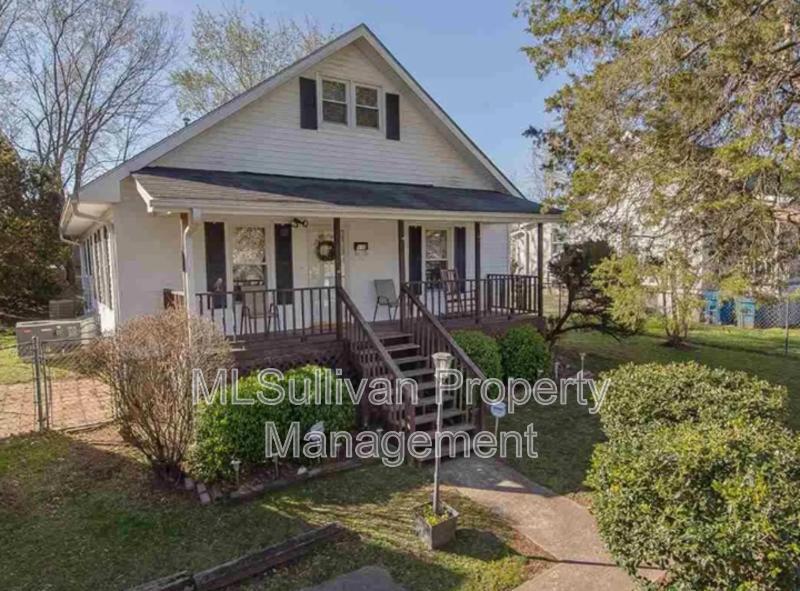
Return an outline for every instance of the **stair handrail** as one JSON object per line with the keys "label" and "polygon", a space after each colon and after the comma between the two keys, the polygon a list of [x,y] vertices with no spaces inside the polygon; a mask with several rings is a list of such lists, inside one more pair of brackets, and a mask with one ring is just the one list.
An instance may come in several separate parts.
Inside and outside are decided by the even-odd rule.
{"label": "stair handrail", "polygon": [[485,380],[486,376],[459,345],[458,345],[449,332],[436,317],[419,299],[404,283],[401,287],[401,297],[404,296],[420,311],[420,315],[430,324],[443,340],[447,346],[448,352],[458,360],[477,378],[481,380]]}
{"label": "stair handrail", "polygon": [[376,351],[391,376],[398,379],[404,377],[402,371],[388,352],[385,347],[343,287],[339,286],[337,289],[337,294],[343,304],[348,310],[366,336],[370,344]]}

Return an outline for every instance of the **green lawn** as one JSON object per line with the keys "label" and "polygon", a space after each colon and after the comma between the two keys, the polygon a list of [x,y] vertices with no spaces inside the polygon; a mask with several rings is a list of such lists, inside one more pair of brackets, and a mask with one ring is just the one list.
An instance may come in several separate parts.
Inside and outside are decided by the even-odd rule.
{"label": "green lawn", "polygon": [[32,379],[32,365],[18,357],[17,352],[15,335],[0,333],[0,385],[4,385],[21,383]]}
{"label": "green lawn", "polygon": [[3,590],[42,590],[122,589],[182,569],[204,569],[253,549],[284,540],[310,526],[340,521],[347,531],[338,541],[319,546],[311,555],[263,579],[252,581],[242,588],[253,590],[292,589],[314,584],[368,564],[384,565],[406,589],[467,590],[512,589],[547,563],[521,541],[509,526],[466,498],[449,498],[462,514],[457,540],[442,552],[427,552],[412,532],[411,509],[429,499],[430,470],[408,467],[389,469],[378,465],[299,485],[249,503],[203,507],[187,494],[153,488],[148,470],[129,453],[121,453],[119,448],[86,443],[86,436],[51,434],[12,438],[0,443],[0,570]]}
{"label": "green lawn", "polygon": [[[710,366],[746,371],[777,384],[784,384],[789,392],[790,427],[800,431],[800,362],[795,355],[767,354],[774,351],[779,338],[774,331],[745,331],[738,329],[701,329],[692,332],[691,346],[684,350],[667,347],[660,333],[649,333],[618,341],[611,337],[593,332],[570,333],[560,344],[560,352],[569,359],[573,366],[578,367],[580,353],[586,353],[586,368],[596,373],[628,362],[643,363],[649,362],[664,363],[693,360]],[[588,502],[588,493],[583,483],[593,448],[603,437],[598,416],[589,414],[584,407],[576,405],[542,407],[530,403],[506,420],[502,428],[521,430],[532,422],[537,432],[538,459],[512,459],[509,463],[533,480],[563,494],[572,496],[580,502]],[[800,331],[792,331],[792,342],[799,345]]]}
{"label": "green lawn", "polygon": [[[744,329],[732,326],[718,326],[702,324],[697,324],[690,330],[689,337],[691,342],[698,345],[707,345],[721,348],[744,351],[757,352],[770,355],[784,355],[786,350],[786,330],[777,328],[767,329]],[[800,359],[800,329],[790,329],[788,341],[788,355],[796,359]],[[645,334],[658,338],[663,338],[664,333],[662,328],[656,323],[649,323]]]}

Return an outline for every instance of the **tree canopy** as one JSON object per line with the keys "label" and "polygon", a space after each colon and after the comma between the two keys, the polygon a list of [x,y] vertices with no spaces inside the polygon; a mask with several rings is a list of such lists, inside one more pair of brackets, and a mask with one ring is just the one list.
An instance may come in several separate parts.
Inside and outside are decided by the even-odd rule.
{"label": "tree canopy", "polygon": [[531,129],[528,134],[548,146],[551,167],[566,173],[557,199],[571,218],[601,235],[614,236],[621,248],[647,248],[658,243],[682,247],[689,257],[700,257],[717,278],[742,273],[754,284],[769,284],[782,276],[786,263],[797,255],[800,216],[800,4],[795,0],[525,0],[518,5],[517,14],[526,19],[534,42],[524,49],[540,77],[567,68],[570,78],[546,103],[558,118],[558,127],[548,130]]}
{"label": "tree canopy", "polygon": [[21,159],[6,140],[0,136],[0,278],[0,320],[22,318],[40,312],[40,307],[60,292],[60,275],[69,256],[70,248],[59,240],[58,226],[61,204],[61,193],[57,175],[51,170],[32,162]]}
{"label": "tree canopy", "polygon": [[226,7],[219,13],[198,8],[193,16],[192,41],[189,50],[189,64],[173,73],[173,81],[178,89],[178,108],[185,117],[197,118],[255,85],[332,39],[336,33],[335,29],[325,30],[315,21],[278,20],[271,22],[264,17],[253,13],[238,5]]}

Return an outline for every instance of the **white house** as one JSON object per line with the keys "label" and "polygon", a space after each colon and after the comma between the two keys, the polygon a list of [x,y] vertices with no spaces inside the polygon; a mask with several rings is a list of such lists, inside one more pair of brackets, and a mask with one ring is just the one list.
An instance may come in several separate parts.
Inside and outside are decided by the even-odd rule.
{"label": "white house", "polygon": [[[188,305],[199,312],[203,293],[232,290],[245,284],[288,289],[334,285],[336,264],[331,253],[318,253],[333,241],[333,218],[340,218],[342,283],[363,314],[372,316],[375,302],[374,279],[421,281],[434,279],[441,268],[457,269],[462,280],[475,277],[475,224],[480,224],[480,276],[509,273],[509,223],[543,220],[537,204],[523,199],[517,189],[417,83],[365,25],[360,25],[265,81],[89,183],[65,207],[61,228],[64,235],[81,242],[88,296],[105,332],[130,318],[162,309],[164,289],[185,293]],[[406,227],[405,278],[398,264],[398,221]],[[183,249],[187,257],[184,275],[181,259]]]}
{"label": "white house", "polygon": [[210,318],[226,333],[261,350],[253,342],[272,339],[269,351],[275,357],[278,336],[296,360],[326,343],[329,352],[341,345],[361,374],[425,374],[430,347],[452,350],[461,364],[472,364],[453,343],[442,323],[475,324],[538,315],[541,296],[535,275],[510,275],[509,226],[555,219],[540,212],[539,204],[528,201],[413,78],[365,25],[359,25],[268,79],[83,186],[66,205],[60,225],[63,235],[80,243],[87,299],[104,333],[138,315],[155,313],[167,305],[184,304],[191,313]]}

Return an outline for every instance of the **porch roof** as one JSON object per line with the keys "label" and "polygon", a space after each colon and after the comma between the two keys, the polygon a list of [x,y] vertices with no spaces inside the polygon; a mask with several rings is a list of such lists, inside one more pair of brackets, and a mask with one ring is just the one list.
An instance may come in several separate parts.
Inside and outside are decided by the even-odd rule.
{"label": "porch roof", "polygon": [[538,203],[496,191],[353,180],[312,178],[242,172],[213,171],[160,167],[147,167],[132,174],[151,210],[158,211],[192,208],[208,209],[259,210],[279,210],[285,215],[300,209],[306,214],[317,209],[322,213],[346,215],[346,210],[393,210],[465,213],[528,219],[540,217],[541,208]]}

